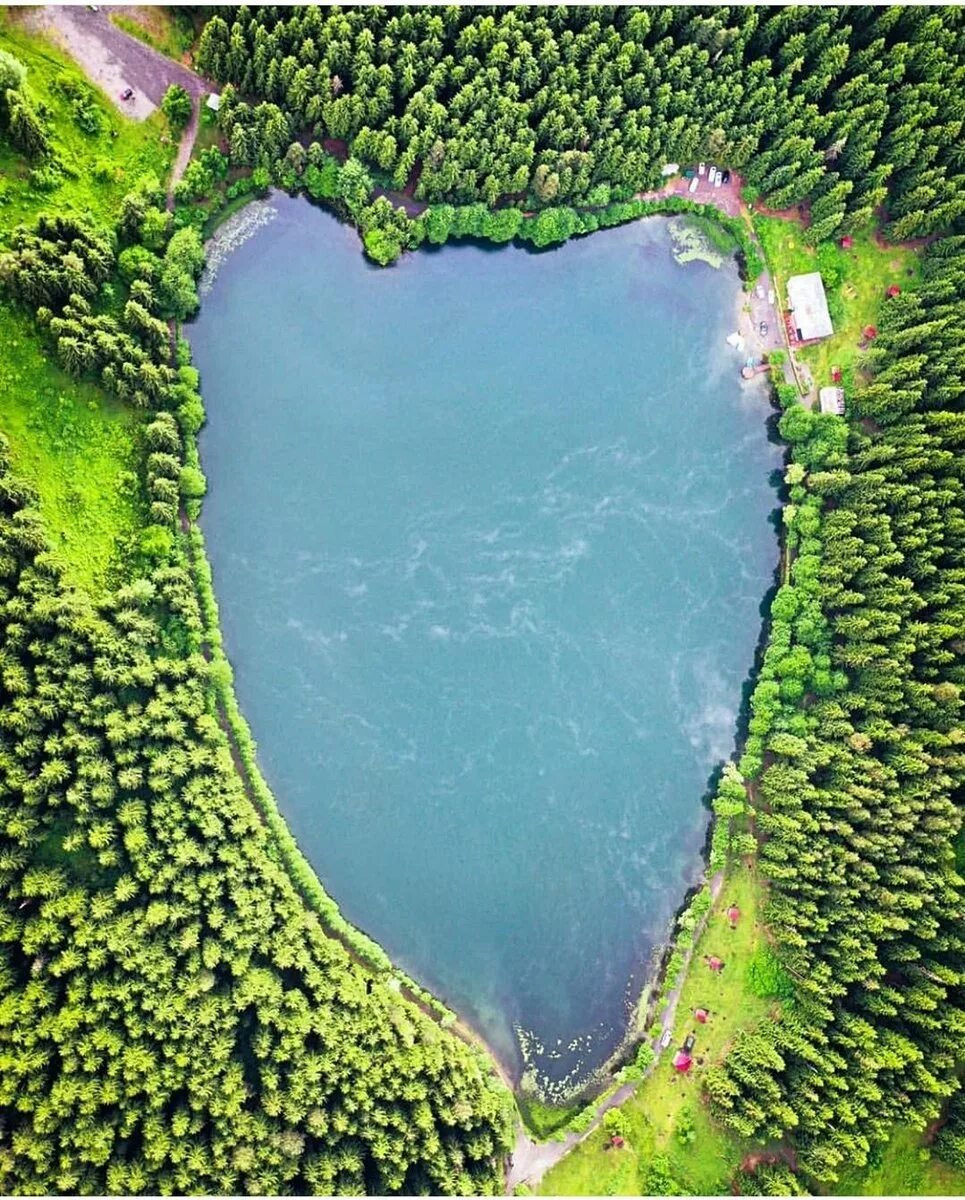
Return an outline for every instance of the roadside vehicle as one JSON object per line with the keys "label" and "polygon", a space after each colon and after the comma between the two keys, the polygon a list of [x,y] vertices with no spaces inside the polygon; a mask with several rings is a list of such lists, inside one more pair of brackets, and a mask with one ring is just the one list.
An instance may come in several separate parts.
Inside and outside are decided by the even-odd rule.
{"label": "roadside vehicle", "polygon": [[715,188],[720,188],[722,181],[722,173],[719,169],[715,170],[714,183]]}
{"label": "roadside vehicle", "polygon": [[729,183],[731,174],[729,169],[724,169],[722,173],[722,182],[725,184]]}
{"label": "roadside vehicle", "polygon": [[758,299],[763,300],[765,296],[764,288],[762,284],[757,284],[755,289],[756,295]]}
{"label": "roadside vehicle", "polygon": [[699,177],[694,177],[691,181],[688,189],[690,193],[694,193],[697,189],[699,181]]}
{"label": "roadside vehicle", "polygon": [[133,88],[127,87],[120,92],[120,98],[125,101],[129,101],[133,99],[134,93]]}
{"label": "roadside vehicle", "polygon": [[759,325],[759,330],[760,336],[765,337],[768,333],[768,325],[766,321],[761,321]]}

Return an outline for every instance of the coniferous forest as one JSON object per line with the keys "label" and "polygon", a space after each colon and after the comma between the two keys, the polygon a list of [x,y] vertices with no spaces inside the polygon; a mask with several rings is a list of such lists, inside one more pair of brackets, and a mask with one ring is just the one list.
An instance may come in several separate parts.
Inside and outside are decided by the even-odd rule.
{"label": "coniferous forest", "polygon": [[[755,859],[767,932],[791,996],[774,1019],[741,1026],[702,1084],[712,1118],[745,1146],[789,1146],[793,1152],[744,1175],[743,1191],[785,1195],[832,1186],[846,1170],[871,1160],[896,1126],[933,1127],[933,1154],[965,1168],[965,841],[961,832],[965,619],[965,23],[961,9],[848,7],[240,8],[197,11],[196,69],[224,87],[218,122],[224,150],[198,153],[169,206],[159,177],[133,179],[111,217],[59,211],[48,180],[64,174],[54,114],[36,99],[24,64],[0,48],[0,135],[46,201],[30,223],[1,230],[2,303],[27,318],[53,363],[135,413],[141,446],[139,535],[124,579],[96,594],[76,585],[5,440],[0,465],[0,980],[0,1186],[7,1193],[499,1194],[517,1114],[484,1054],[433,1018],[433,1006],[328,911],[276,812],[252,783],[253,748],[232,734],[231,684],[195,519],[206,487],[194,439],[205,418],[197,376],[177,325],[197,311],[204,229],[189,203],[220,177],[309,192],[358,226],[370,257],[389,263],[403,250],[468,232],[508,242],[531,220],[554,223],[545,243],[640,214],[633,197],[659,185],[664,164],[713,159],[743,174],[746,200],[806,221],[803,240],[814,248],[875,224],[885,246],[919,238],[920,278],[883,304],[842,417],[812,412],[785,383],[774,388],[788,454],[783,579],[773,601],[739,771],[732,856]],[[430,207],[413,217],[375,191],[407,192]],[[90,122],[97,109],[75,88],[71,104]]]}

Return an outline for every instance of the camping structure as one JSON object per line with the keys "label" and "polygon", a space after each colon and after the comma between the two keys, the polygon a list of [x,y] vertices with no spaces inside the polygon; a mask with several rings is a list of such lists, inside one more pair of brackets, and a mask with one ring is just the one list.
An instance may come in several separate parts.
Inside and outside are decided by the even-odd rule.
{"label": "camping structure", "polygon": [[831,368],[831,372],[832,382],[838,384],[842,381],[842,372],[840,366],[834,365]]}
{"label": "camping structure", "polygon": [[732,928],[736,927],[738,921],[740,917],[740,910],[734,903],[728,907],[726,914],[728,920]]}
{"label": "camping structure", "polygon": [[679,1072],[684,1073],[688,1072],[692,1064],[692,1052],[695,1042],[695,1034],[689,1034],[681,1047],[675,1055],[672,1064],[673,1068]]}
{"label": "camping structure", "polygon": [[890,298],[894,298],[900,296],[901,290],[898,285],[892,284],[887,289],[886,295]]}
{"label": "camping structure", "polygon": [[812,342],[829,336],[833,333],[833,329],[822,279],[820,271],[803,275],[793,276],[788,280],[787,287],[788,302],[792,318],[792,325],[800,342]]}
{"label": "camping structure", "polygon": [[707,956],[706,961],[709,968],[712,972],[720,972],[724,967],[724,962],[715,956]]}
{"label": "camping structure", "polygon": [[848,250],[853,248],[853,237],[846,235],[840,239],[840,245],[842,249]]}
{"label": "camping structure", "polygon": [[819,392],[820,408],[822,413],[829,414],[844,415],[845,409],[845,403],[844,390],[839,387],[822,387]]}
{"label": "camping structure", "polygon": [[695,1020],[701,1024],[706,1024],[710,1015],[707,1010],[702,1008],[697,1008],[694,1013]]}

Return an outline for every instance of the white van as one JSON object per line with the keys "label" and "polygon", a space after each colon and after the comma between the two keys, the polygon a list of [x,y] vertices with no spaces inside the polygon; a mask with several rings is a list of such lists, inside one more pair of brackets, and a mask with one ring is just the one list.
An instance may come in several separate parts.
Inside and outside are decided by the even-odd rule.
{"label": "white van", "polygon": [[699,177],[694,177],[691,181],[689,187],[689,192],[692,193],[696,192],[699,182]]}

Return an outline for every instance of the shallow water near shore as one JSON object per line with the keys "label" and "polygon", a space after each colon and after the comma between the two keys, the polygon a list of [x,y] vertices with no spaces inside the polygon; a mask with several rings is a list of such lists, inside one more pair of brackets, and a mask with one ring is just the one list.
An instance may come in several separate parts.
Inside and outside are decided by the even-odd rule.
{"label": "shallow water near shore", "polygon": [[458,244],[411,255],[390,271],[366,264],[355,233],[304,201],[275,197],[276,214],[222,262],[190,335],[209,417],[200,445],[209,488],[202,519],[239,699],[258,745],[261,766],[300,845],[345,915],[381,943],[397,963],[467,1017],[517,1075],[527,1062],[549,1095],[584,1080],[620,1043],[650,959],[686,889],[697,877],[708,814],[702,803],[712,769],[732,752],[742,685],[750,670],[778,552],[771,516],[781,449],[767,440],[765,391],[739,382],[740,357],[726,345],[740,285],[733,264],[675,263],[665,218],[650,218],[539,254]]}

